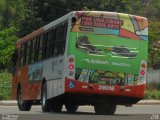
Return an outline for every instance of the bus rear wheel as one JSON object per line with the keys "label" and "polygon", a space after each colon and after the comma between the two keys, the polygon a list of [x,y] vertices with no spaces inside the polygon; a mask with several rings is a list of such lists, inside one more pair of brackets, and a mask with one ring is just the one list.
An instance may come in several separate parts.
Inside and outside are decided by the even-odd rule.
{"label": "bus rear wheel", "polygon": [[41,103],[42,111],[45,112],[50,112],[51,110],[51,104],[50,100],[47,99],[47,85],[45,82],[42,86],[41,93]]}
{"label": "bus rear wheel", "polygon": [[99,115],[113,115],[115,113],[116,109],[116,104],[96,104],[94,107],[95,113]]}
{"label": "bus rear wheel", "polygon": [[61,102],[57,101],[53,101],[51,107],[52,112],[61,112],[62,110],[63,104]]}
{"label": "bus rear wheel", "polygon": [[30,111],[32,104],[32,102],[27,100],[23,100],[22,95],[21,87],[20,89],[19,87],[17,94],[17,101],[18,107],[20,111]]}
{"label": "bus rear wheel", "polygon": [[65,107],[67,111],[67,112],[72,113],[76,112],[78,108],[78,105],[73,104],[69,103],[68,103],[64,105],[66,106]]}

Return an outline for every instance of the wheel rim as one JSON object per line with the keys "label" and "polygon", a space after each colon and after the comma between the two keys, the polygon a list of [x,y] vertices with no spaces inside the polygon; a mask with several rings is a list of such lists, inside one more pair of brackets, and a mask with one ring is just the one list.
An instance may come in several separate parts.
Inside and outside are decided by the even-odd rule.
{"label": "wheel rim", "polygon": [[42,106],[45,106],[46,102],[46,96],[44,92],[43,91],[42,102]]}
{"label": "wheel rim", "polygon": [[20,105],[24,104],[23,103],[23,101],[22,96],[20,91],[19,94],[18,100]]}

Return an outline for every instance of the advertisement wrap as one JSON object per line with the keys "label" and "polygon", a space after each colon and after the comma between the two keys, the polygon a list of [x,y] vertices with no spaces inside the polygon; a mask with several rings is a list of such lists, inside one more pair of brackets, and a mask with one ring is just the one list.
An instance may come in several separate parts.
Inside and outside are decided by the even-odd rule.
{"label": "advertisement wrap", "polygon": [[[91,86],[98,85],[97,90],[115,91],[115,86],[133,86],[138,84],[139,80],[139,76],[141,61],[147,61],[148,37],[148,25],[147,20],[141,17],[118,13],[113,14],[107,13],[102,14],[86,12],[76,12],[77,21],[73,26],[70,35],[69,47],[68,51],[68,55],[74,55],[75,61],[75,81],[81,84],[85,83],[87,85],[82,88],[87,88],[88,83],[93,85],[88,87],[92,88]],[[126,89],[127,92],[131,91],[131,89]]]}

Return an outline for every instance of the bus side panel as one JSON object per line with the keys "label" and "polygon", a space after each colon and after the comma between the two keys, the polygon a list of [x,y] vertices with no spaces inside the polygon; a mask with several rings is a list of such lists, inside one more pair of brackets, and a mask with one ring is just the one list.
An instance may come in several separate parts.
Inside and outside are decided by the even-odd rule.
{"label": "bus side panel", "polygon": [[[13,78],[13,92],[12,98],[15,99],[16,99],[18,84],[22,85],[21,86],[23,99],[26,100],[36,100],[40,99],[41,95],[41,91],[42,81],[44,78],[47,82],[47,90],[48,98],[52,98],[59,95],[64,93],[64,87],[63,70],[63,66],[64,60],[63,62],[63,57],[59,57],[57,58],[52,58],[43,62],[39,62],[28,66],[24,66],[24,67],[17,71],[17,73]],[[41,71],[42,69],[42,73]]]}
{"label": "bus side panel", "polygon": [[43,66],[42,62],[40,62],[33,64],[29,65],[29,70],[27,74],[28,76],[28,88],[30,91],[29,95],[30,95],[29,101],[30,100],[35,100],[40,99],[41,88],[42,78],[42,66]]}
{"label": "bus side panel", "polygon": [[24,100],[36,100],[40,98],[41,84],[41,79],[35,80],[36,78],[36,74],[35,74],[36,69],[34,69],[35,67],[35,65],[28,65],[30,66],[25,66],[18,70],[17,71],[13,77],[12,84],[12,99],[16,99],[17,95],[17,93],[19,85],[20,85],[21,91],[22,91],[22,95]]}
{"label": "bus side panel", "polygon": [[16,99],[18,86],[19,84],[22,92],[23,99],[25,99],[25,100],[30,98],[30,91],[28,81],[28,66],[26,66],[17,71],[16,75],[13,77],[13,99]]}
{"label": "bus side panel", "polygon": [[47,97],[48,99],[53,98],[64,93],[64,91],[62,89],[64,85],[63,86],[62,81],[65,81],[63,79],[60,79],[56,80],[48,80],[47,83]]}
{"label": "bus side panel", "polygon": [[47,98],[52,98],[61,94],[64,93],[63,86],[64,88],[63,82],[64,84],[63,80],[64,82],[63,75],[63,65],[64,61],[62,55],[61,57],[53,58],[50,59],[43,62],[43,77],[47,82]]}
{"label": "bus side panel", "polygon": [[12,98],[14,101],[17,97],[17,88],[18,84],[17,73],[12,77]]}
{"label": "bus side panel", "polygon": [[39,81],[34,83],[30,83],[29,82],[28,87],[30,90],[30,94],[29,92],[30,97],[29,100],[35,100],[40,99],[40,95],[41,91],[40,93],[41,89],[41,81]]}

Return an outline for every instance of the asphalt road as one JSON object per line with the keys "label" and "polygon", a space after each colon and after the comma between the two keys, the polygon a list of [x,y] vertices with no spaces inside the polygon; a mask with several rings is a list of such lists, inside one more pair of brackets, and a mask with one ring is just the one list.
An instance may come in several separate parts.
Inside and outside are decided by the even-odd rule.
{"label": "asphalt road", "polygon": [[[40,106],[36,106],[32,107],[31,111],[27,112],[23,112],[18,110],[17,106],[0,106],[0,120],[160,120],[160,105],[135,105],[137,106],[129,107],[118,106],[116,112],[114,116],[106,115],[96,115],[95,116],[93,107],[89,106],[87,106],[79,107],[78,111],[74,114],[71,114],[67,113],[65,109],[63,107],[63,111],[60,113],[43,113]],[[8,118],[10,119],[5,119]]]}

